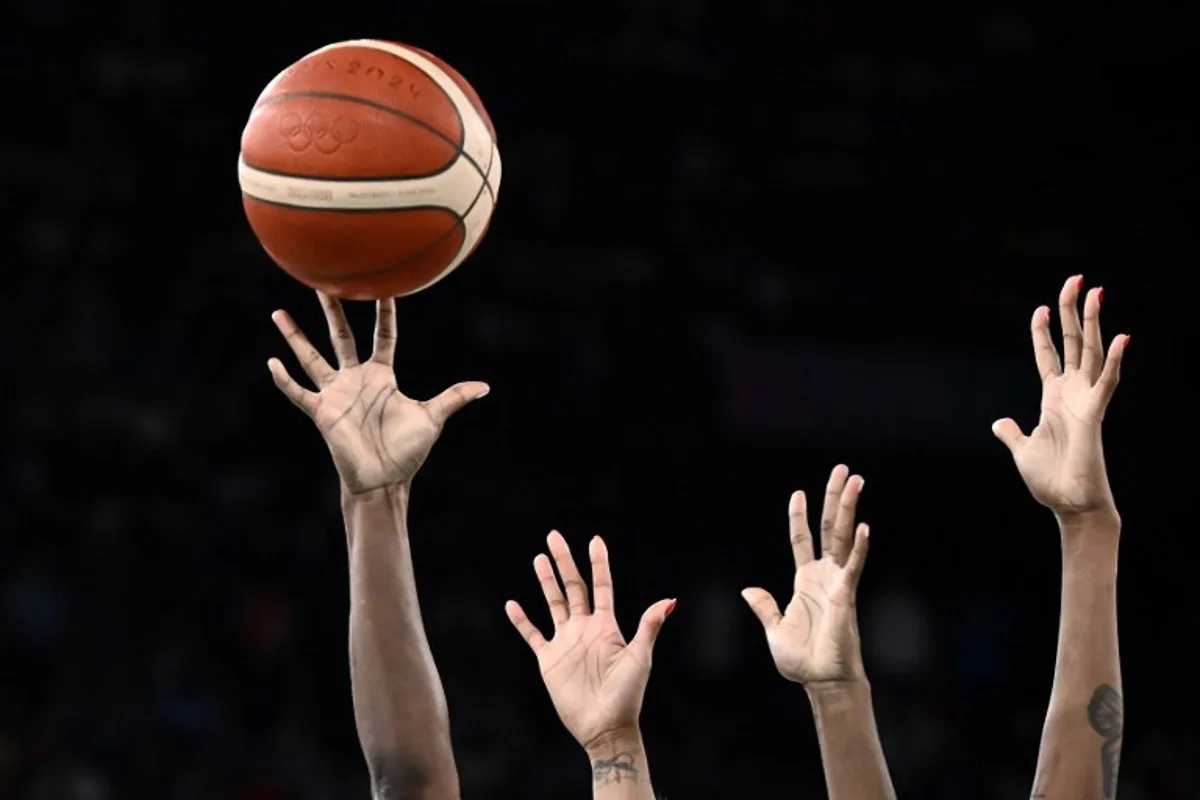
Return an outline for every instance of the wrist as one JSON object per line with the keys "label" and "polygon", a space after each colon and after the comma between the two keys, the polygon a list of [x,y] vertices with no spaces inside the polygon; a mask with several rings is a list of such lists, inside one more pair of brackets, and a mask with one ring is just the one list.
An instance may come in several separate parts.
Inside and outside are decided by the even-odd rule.
{"label": "wrist", "polygon": [[615,729],[603,733],[592,738],[583,744],[590,760],[594,761],[613,758],[622,753],[637,754],[642,752],[644,748],[640,729],[634,725]]}
{"label": "wrist", "polygon": [[[407,486],[382,487],[358,493],[351,492],[343,483],[341,490],[341,507],[346,530],[347,546],[354,552],[360,542],[360,533],[367,531],[392,531],[402,538],[407,536],[406,524],[408,500]],[[382,542],[390,537],[379,533],[370,534],[371,542]]]}
{"label": "wrist", "polygon": [[1120,516],[1115,506],[1107,505],[1101,508],[1080,512],[1065,512],[1055,511],[1055,516],[1064,537],[1083,535],[1094,537],[1098,534],[1105,534],[1113,536],[1119,535],[1122,523]]}
{"label": "wrist", "polygon": [[343,505],[361,505],[407,503],[411,489],[410,485],[406,482],[387,485],[359,491],[352,490],[343,480],[340,484],[341,497]]}
{"label": "wrist", "polygon": [[815,705],[853,701],[857,701],[870,696],[870,684],[866,677],[860,677],[846,680],[812,682],[804,684],[804,688],[811,703]]}
{"label": "wrist", "polygon": [[1115,566],[1121,531],[1121,518],[1114,507],[1078,514],[1056,514],[1059,523],[1062,545],[1064,567],[1079,566]]}

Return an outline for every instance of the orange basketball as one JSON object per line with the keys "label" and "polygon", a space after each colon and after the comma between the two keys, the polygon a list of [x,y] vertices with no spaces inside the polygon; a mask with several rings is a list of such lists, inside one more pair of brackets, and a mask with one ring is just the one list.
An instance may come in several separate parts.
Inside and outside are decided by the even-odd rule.
{"label": "orange basketball", "polygon": [[494,128],[475,91],[459,73],[435,56],[411,46],[375,40],[335,43],[309,54],[273,79],[257,100],[243,134],[238,169],[245,212],[260,243],[279,266],[306,285],[346,299],[375,299],[418,292],[448,275],[474,250],[487,230],[500,184],[501,164]]}

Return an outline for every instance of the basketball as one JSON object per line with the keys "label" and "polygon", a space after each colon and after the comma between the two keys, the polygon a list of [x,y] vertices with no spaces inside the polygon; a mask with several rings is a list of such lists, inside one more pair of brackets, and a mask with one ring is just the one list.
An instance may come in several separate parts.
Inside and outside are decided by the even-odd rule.
{"label": "basketball", "polygon": [[376,40],[357,40],[328,45],[301,59],[272,80],[256,101],[242,136],[238,169],[245,213],[262,247],[283,270],[308,286],[345,299],[373,299],[412,294],[446,277],[472,253],[486,232],[495,204],[502,171],[493,125],[476,92],[458,72],[432,54],[411,46]]}

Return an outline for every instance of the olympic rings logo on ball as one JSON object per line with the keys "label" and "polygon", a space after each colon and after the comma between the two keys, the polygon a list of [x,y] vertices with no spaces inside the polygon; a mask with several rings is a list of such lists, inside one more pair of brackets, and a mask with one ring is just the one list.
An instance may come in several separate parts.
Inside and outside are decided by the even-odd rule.
{"label": "olympic rings logo on ball", "polygon": [[336,117],[331,120],[320,113],[313,113],[304,118],[298,112],[289,112],[280,119],[279,131],[294,151],[302,152],[312,146],[320,152],[327,155],[337,152],[342,145],[354,141],[359,133],[359,125],[355,120],[345,117]]}

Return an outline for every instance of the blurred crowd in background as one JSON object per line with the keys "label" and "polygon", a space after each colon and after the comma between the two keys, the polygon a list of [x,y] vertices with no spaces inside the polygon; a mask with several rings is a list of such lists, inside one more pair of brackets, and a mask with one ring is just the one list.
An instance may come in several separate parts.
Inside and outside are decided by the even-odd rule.
{"label": "blurred crowd in background", "polygon": [[[430,396],[456,380],[488,380],[493,394],[454,419],[415,483],[411,527],[425,621],[447,693],[466,798],[586,797],[589,765],[555,718],[531,656],[503,617],[507,598],[538,607],[531,561],[552,526],[578,546],[604,532],[612,550],[619,616],[631,627],[650,601],[680,598],[660,642],[643,720],[657,789],[673,798],[818,797],[825,790],[804,690],[775,675],[757,624],[737,595],[748,584],[786,593],[791,569],[784,509],[793,488],[817,491],[840,460],[868,478],[862,513],[874,532],[859,612],[881,731],[899,795],[929,800],[1028,796],[1054,663],[1059,565],[1054,520],[1028,496],[988,425],[1001,415],[1034,423],[1039,390],[1028,342],[1028,317],[1074,272],[1106,286],[1105,333],[1133,332],[1125,375],[1107,423],[1108,459],[1125,525],[1120,599],[1127,722],[1120,797],[1129,800],[1200,798],[1195,600],[1189,595],[1191,522],[1173,506],[1197,473],[1184,445],[1192,427],[1180,254],[1184,236],[1176,183],[1193,169],[1193,131],[1178,95],[1184,27],[1132,7],[1076,17],[1043,8],[825,3],[628,0],[601,8],[516,0],[464,6],[422,0],[373,8],[303,2],[81,5],[69,0],[16,0],[6,76],[11,99],[0,167],[11,205],[5,292],[3,534],[0,540],[0,797],[36,800],[328,800],[368,796],[350,705],[346,651],[347,579],[335,475],[316,430],[272,388],[264,362],[287,353],[268,316],[285,305],[319,342],[324,330],[315,299],[268,262],[242,218],[234,171],[240,129],[259,89],[283,66],[326,42],[368,35],[408,41],[441,55],[474,82],[496,123],[506,168],[496,219],[482,248],[449,280],[400,304],[399,383],[411,395]],[[372,310],[351,308],[365,349]]]}

